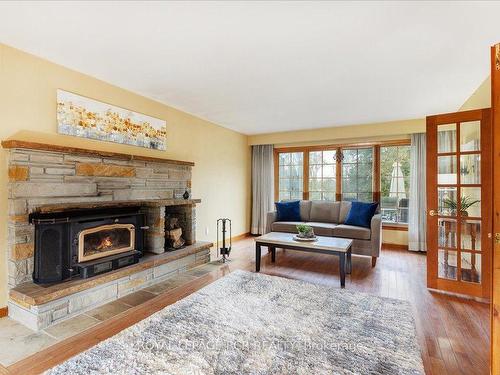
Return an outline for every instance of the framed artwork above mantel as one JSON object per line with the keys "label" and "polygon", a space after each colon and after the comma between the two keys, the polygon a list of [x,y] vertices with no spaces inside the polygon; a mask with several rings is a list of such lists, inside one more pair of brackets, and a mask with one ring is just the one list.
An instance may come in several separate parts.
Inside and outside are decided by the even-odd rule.
{"label": "framed artwork above mantel", "polygon": [[58,132],[62,134],[130,145],[158,150],[166,150],[166,121],[147,115],[119,107],[60,89],[57,89],[57,116]]}

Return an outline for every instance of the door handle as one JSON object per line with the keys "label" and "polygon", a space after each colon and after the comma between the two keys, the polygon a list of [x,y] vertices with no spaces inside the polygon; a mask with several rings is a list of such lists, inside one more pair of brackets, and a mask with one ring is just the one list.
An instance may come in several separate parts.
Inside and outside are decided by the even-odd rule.
{"label": "door handle", "polygon": [[437,214],[438,213],[434,210],[430,210],[429,212],[429,216],[436,216]]}
{"label": "door handle", "polygon": [[500,244],[500,233],[495,233],[495,242],[496,244]]}

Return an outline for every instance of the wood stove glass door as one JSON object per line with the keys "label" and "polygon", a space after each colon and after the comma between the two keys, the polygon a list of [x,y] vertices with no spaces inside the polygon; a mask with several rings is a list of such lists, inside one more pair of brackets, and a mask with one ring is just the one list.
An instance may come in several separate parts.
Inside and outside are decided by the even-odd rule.
{"label": "wood stove glass door", "polygon": [[128,251],[134,249],[135,239],[135,227],[131,224],[109,224],[87,229],[80,232],[78,246],[78,260],[80,263]]}

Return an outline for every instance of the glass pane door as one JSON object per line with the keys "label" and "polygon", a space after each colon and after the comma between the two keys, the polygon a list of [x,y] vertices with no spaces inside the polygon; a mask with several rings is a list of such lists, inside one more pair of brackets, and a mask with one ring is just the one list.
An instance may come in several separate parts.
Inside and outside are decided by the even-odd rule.
{"label": "glass pane door", "polygon": [[427,163],[428,247],[428,284],[431,288],[483,297],[486,293],[485,271],[489,265],[485,265],[490,249],[487,232],[490,232],[491,204],[487,203],[491,196],[491,180],[490,173],[482,173],[482,169],[490,168],[489,157],[491,150],[491,144],[482,133],[492,131],[488,116],[484,116],[483,110],[433,116],[427,118],[427,132],[428,138],[427,151],[428,159]]}
{"label": "glass pane door", "polygon": [[461,280],[473,283],[481,283],[481,247],[477,245],[476,237],[480,230],[482,219],[481,205],[482,199],[482,182],[480,178],[481,166],[481,121],[468,121],[459,123],[459,146],[458,159],[460,175],[458,176],[460,197],[459,205],[460,223],[459,233],[461,258],[460,261],[460,272]]}

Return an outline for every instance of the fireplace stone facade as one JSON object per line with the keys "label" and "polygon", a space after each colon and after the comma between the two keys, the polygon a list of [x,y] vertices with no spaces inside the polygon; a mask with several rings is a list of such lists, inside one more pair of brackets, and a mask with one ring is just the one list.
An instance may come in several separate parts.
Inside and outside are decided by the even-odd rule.
{"label": "fireplace stone facade", "polygon": [[[10,148],[8,171],[9,175],[9,193],[8,202],[9,212],[8,235],[8,284],[10,288],[25,282],[32,280],[34,249],[34,227],[28,223],[28,214],[43,205],[56,204],[72,204],[82,202],[101,202],[182,199],[182,194],[191,187],[191,166],[158,161],[124,160],[119,158],[81,155],[70,153],[46,151]],[[164,253],[164,227],[165,207],[158,207],[145,208],[150,228],[146,241],[146,250],[155,253]],[[193,221],[195,227],[195,205],[191,206]]]}
{"label": "fireplace stone facade", "polygon": [[[51,325],[143,288],[162,281],[188,269],[210,261],[210,248],[212,244],[208,242],[196,242],[196,218],[195,205],[201,201],[194,199],[183,199],[182,195],[191,189],[191,171],[193,163],[62,147],[58,146],[34,144],[18,141],[5,141],[1,144],[9,150],[8,165],[9,182],[8,191],[8,244],[7,248],[9,299],[9,316],[34,329],[43,329]],[[33,284],[35,227],[29,223],[29,214],[36,212],[59,212],[67,209],[115,207],[126,207],[131,205],[138,206],[145,215],[148,228],[145,233],[145,256],[138,264],[88,279],[90,282],[75,280],[47,287]],[[166,210],[171,213],[183,213],[185,233],[188,240],[184,249],[165,253],[165,220]]]}

